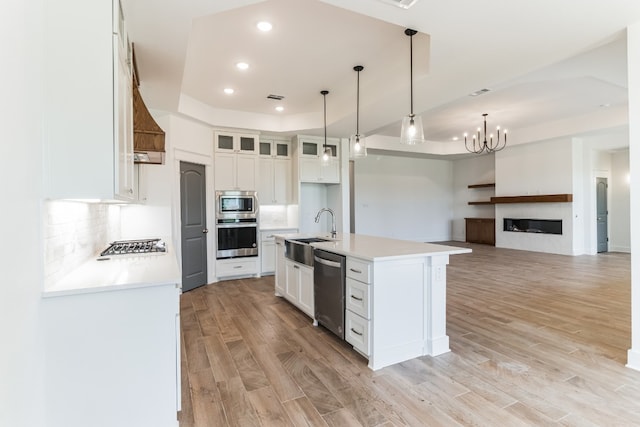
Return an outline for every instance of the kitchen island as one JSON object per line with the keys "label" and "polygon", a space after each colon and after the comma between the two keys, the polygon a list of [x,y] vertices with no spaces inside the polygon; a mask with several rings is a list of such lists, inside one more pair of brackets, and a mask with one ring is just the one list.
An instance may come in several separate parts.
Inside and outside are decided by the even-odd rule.
{"label": "kitchen island", "polygon": [[[450,255],[469,253],[470,249],[450,246],[352,234],[338,234],[335,238],[327,235],[321,237],[330,241],[310,243],[313,247],[346,256],[345,323],[345,340],[369,360],[369,367],[374,370],[423,355],[437,356],[449,351],[449,339],[446,333],[446,268]],[[276,273],[276,295],[283,296],[312,316],[313,299],[309,300],[309,282],[302,280],[289,280],[289,264],[294,262],[284,257],[284,240],[316,236],[300,234],[276,235],[278,258]],[[306,301],[296,300],[291,295],[306,296]],[[311,268],[300,265],[298,269]],[[292,283],[297,289],[290,289]]]}

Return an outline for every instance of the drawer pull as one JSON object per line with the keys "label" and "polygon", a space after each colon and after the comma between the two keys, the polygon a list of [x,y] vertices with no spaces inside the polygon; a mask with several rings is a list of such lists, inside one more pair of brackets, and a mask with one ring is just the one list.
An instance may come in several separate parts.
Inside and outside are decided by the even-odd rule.
{"label": "drawer pull", "polygon": [[240,269],[243,267],[239,265],[232,267],[235,269]]}
{"label": "drawer pull", "polygon": [[297,265],[293,265],[294,269],[298,269],[301,268]]}
{"label": "drawer pull", "polygon": [[350,295],[351,298],[357,301],[363,301],[363,298],[359,298],[353,295]]}
{"label": "drawer pull", "polygon": [[357,335],[359,336],[363,336],[363,333],[361,333],[357,331],[352,328],[350,328],[351,332],[352,332]]}
{"label": "drawer pull", "polygon": [[350,271],[351,271],[358,274],[362,274],[362,271],[357,269],[351,268],[350,267]]}

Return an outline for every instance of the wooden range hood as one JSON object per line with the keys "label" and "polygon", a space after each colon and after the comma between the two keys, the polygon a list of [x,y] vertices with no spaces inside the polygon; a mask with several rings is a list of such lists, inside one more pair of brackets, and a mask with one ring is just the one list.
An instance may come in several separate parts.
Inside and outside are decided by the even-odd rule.
{"label": "wooden range hood", "polygon": [[165,133],[154,120],[143,101],[138,88],[139,82],[134,50],[133,57],[134,68],[133,75],[133,122],[134,144],[134,163],[159,164],[164,164],[165,146]]}

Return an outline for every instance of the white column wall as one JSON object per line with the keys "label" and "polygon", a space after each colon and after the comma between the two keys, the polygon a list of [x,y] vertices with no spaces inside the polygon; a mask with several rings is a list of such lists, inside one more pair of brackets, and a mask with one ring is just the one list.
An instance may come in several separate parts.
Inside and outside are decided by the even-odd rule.
{"label": "white column wall", "polygon": [[0,49],[2,53],[2,65],[0,69],[0,115],[2,119],[2,141],[0,145],[0,177],[3,184],[0,190],[3,203],[0,213],[1,234],[4,241],[13,244],[0,246],[0,334],[1,340],[0,361],[0,426],[45,427],[45,402],[43,329],[40,317],[43,282],[43,250],[41,197],[43,193],[43,134],[42,120],[43,114],[43,23],[44,1],[32,0],[0,1]]}
{"label": "white column wall", "polygon": [[[628,27],[627,32],[628,87],[629,121],[629,153],[630,175],[630,218],[640,218],[640,149],[639,145],[640,141],[640,22]],[[631,348],[628,352],[627,366],[640,371],[640,252],[636,246],[640,243],[640,225],[633,221],[630,225],[631,245],[631,286],[632,290],[631,311],[631,329],[632,333],[631,342]]]}

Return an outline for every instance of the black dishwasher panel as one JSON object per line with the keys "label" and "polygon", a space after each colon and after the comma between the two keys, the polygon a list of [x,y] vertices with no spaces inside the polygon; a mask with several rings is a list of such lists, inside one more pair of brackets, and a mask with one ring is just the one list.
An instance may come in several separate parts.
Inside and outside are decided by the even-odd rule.
{"label": "black dishwasher panel", "polygon": [[344,339],[345,310],[345,281],[346,259],[344,256],[318,249],[314,249],[314,295],[315,319],[317,322],[342,339]]}

